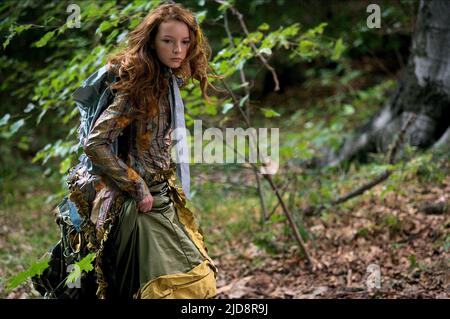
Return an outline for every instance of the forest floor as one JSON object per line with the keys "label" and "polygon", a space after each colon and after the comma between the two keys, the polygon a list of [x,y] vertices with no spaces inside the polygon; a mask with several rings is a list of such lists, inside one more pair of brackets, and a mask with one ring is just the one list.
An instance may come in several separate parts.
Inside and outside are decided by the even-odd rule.
{"label": "forest floor", "polygon": [[[306,248],[313,262],[313,268],[310,272],[303,259],[298,256],[299,249],[284,222],[271,225],[270,230],[274,237],[272,250],[255,243],[254,233],[240,224],[229,224],[233,219],[246,217],[240,211],[251,211],[245,204],[257,207],[259,202],[246,199],[230,201],[224,200],[222,205],[218,205],[217,199],[211,198],[211,207],[195,205],[200,213],[208,248],[219,269],[217,281],[219,298],[450,298],[450,178],[449,173],[439,184],[432,182],[405,182],[401,196],[391,191],[381,200],[382,184],[344,205],[331,208],[324,214],[306,219],[306,228],[313,240],[307,241]],[[58,234],[50,204],[44,204],[45,197],[52,193],[37,183],[35,189],[15,196],[23,196],[24,200],[15,202],[0,209],[0,277],[2,281],[0,288],[0,298],[39,298],[29,281],[8,293],[3,290],[4,280],[25,269],[32,261],[36,261],[52,244],[56,243]],[[228,215],[231,209],[236,215]]]}
{"label": "forest floor", "polygon": [[363,195],[358,201],[344,209],[337,207],[332,209],[328,219],[318,218],[311,219],[309,231],[316,240],[307,242],[306,247],[313,263],[312,271],[308,270],[304,260],[297,255],[299,250],[292,236],[278,236],[277,241],[285,246],[284,252],[273,255],[253,244],[252,240],[244,241],[238,239],[230,243],[229,251],[217,258],[220,271],[218,278],[218,298],[450,298],[450,176],[447,176],[441,185],[429,184],[406,183],[402,197],[391,193],[381,201],[379,195],[383,186],[377,185],[370,196]]}

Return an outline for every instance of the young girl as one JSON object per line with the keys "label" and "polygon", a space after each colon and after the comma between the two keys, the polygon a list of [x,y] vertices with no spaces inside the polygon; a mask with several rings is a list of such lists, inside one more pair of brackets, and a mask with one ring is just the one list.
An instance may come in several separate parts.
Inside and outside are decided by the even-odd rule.
{"label": "young girl", "polygon": [[[104,246],[96,267],[98,286],[97,297],[104,298],[211,298],[216,294],[216,277],[217,269],[208,254],[200,231],[193,214],[185,205],[188,187],[184,173],[183,190],[175,185],[175,173],[178,169],[171,158],[173,123],[175,116],[185,115],[177,87],[191,78],[199,81],[203,96],[207,99],[209,46],[193,14],[178,4],[164,4],[153,10],[128,36],[127,46],[108,60],[109,71],[120,79],[111,85],[114,95],[114,100],[96,121],[89,133],[84,150],[89,159],[100,169],[102,182],[95,199],[91,215],[97,226],[99,238]],[[110,145],[116,138],[119,142],[118,156],[113,153]],[[108,222],[112,225],[109,229],[103,226]]]}

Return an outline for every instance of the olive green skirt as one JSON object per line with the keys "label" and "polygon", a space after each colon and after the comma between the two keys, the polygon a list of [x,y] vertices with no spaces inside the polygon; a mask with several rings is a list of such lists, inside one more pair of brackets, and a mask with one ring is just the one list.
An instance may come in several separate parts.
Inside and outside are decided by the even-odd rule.
{"label": "olive green skirt", "polygon": [[149,184],[149,189],[154,199],[153,206],[150,212],[144,213],[139,212],[137,202],[133,199],[127,198],[119,210],[119,214],[108,240],[108,248],[105,252],[109,263],[109,296],[120,298],[213,298],[216,294],[216,284],[215,280],[217,269],[208,255],[204,244],[203,237],[198,227],[193,214],[185,205],[185,200],[182,191],[166,180]]}

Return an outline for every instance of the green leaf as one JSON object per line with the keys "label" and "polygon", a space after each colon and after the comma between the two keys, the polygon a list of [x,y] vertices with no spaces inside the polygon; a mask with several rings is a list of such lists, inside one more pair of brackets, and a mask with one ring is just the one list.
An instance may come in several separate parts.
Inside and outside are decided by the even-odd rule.
{"label": "green leaf", "polygon": [[63,160],[60,164],[60,168],[59,170],[60,174],[66,174],[71,164],[71,159],[72,158],[68,157],[67,158]]}
{"label": "green leaf", "polygon": [[259,52],[268,56],[270,56],[272,54],[272,50],[269,48],[261,48],[260,47]]}
{"label": "green leaf", "polygon": [[32,24],[26,24],[24,25],[20,25],[15,28],[15,31],[19,34],[24,31],[30,29],[32,26]]}
{"label": "green leaf", "polygon": [[217,113],[216,105],[214,104],[205,104],[204,112],[205,114],[216,115]]}
{"label": "green leaf", "polygon": [[37,47],[37,48],[45,46],[48,42],[50,40],[54,37],[55,33],[55,31],[49,31],[51,32],[47,32],[41,39],[36,42],[33,43],[33,46]]}
{"label": "green leaf", "polygon": [[322,23],[319,24],[319,25],[312,29],[307,32],[309,35],[313,36],[318,34],[322,34],[324,29],[328,24],[329,23],[324,22]]}
{"label": "green leaf", "polygon": [[207,14],[207,10],[203,10],[205,11],[201,11],[196,14],[196,19],[197,17],[198,24],[201,24],[204,20],[205,19]]}
{"label": "green leaf", "polygon": [[94,269],[92,263],[94,260],[96,256],[96,254],[94,253],[90,253],[81,260],[75,264],[78,266],[79,266],[81,271],[89,272],[90,271]]}
{"label": "green leaf", "polygon": [[0,120],[0,126],[6,125],[11,117],[12,116],[8,113],[9,114],[5,114]]}
{"label": "green leaf", "polygon": [[18,148],[25,151],[29,150],[29,137],[27,136],[21,136],[19,141],[17,145]]}
{"label": "green leaf", "polygon": [[269,29],[270,28],[269,24],[265,23],[261,24],[258,28],[258,30],[263,31],[265,31]]}
{"label": "green leaf", "polygon": [[36,119],[36,124],[39,124],[41,121],[43,117],[47,112],[48,109],[46,108],[44,108],[40,113],[38,116],[37,121]]}
{"label": "green leaf", "polygon": [[226,113],[233,108],[234,104],[230,103],[225,103],[223,106],[222,110],[222,114],[225,114]]}
{"label": "green leaf", "polygon": [[28,113],[32,111],[35,107],[36,106],[32,103],[28,103],[26,108],[24,110],[25,113]]}
{"label": "green leaf", "polygon": [[47,269],[49,263],[50,257],[49,255],[45,255],[45,256],[43,259],[36,262],[31,265],[29,269],[29,274],[31,277],[35,275],[39,276],[43,273],[45,269]]}
{"label": "green leaf", "polygon": [[82,272],[88,272],[93,270],[94,268],[92,264],[96,256],[96,254],[94,253],[90,253],[78,262],[75,263],[75,266],[69,274],[66,279],[66,285],[69,283],[75,283],[81,276]]}
{"label": "green leaf", "polygon": [[131,20],[128,28],[130,29],[134,29],[142,20],[143,19],[139,18],[136,17]]}
{"label": "green leaf", "polygon": [[107,42],[111,42],[112,40],[116,38],[119,32],[119,31],[120,30],[116,29],[114,30],[109,34],[107,38]]}
{"label": "green leaf", "polygon": [[264,116],[267,118],[275,117],[279,117],[280,115],[280,114],[272,109],[265,108],[261,108],[262,111]]}
{"label": "green leaf", "polygon": [[16,133],[20,128],[21,127],[25,124],[25,120],[23,119],[21,119],[17,121],[11,126],[10,130],[10,134],[12,135]]}
{"label": "green leaf", "polygon": [[253,32],[252,34],[251,32],[245,40],[245,43],[250,43],[250,42],[254,43],[258,43],[264,36],[264,34],[260,32]]}
{"label": "green leaf", "polygon": [[107,21],[103,21],[98,28],[97,27],[96,33],[102,33],[102,32],[107,30],[111,28],[112,26],[111,22]]}
{"label": "green leaf", "polygon": [[227,10],[232,6],[233,6],[234,2],[234,0],[230,0],[226,1],[227,0],[223,1],[221,5],[219,6],[218,10],[221,12],[223,12]]}
{"label": "green leaf", "polygon": [[270,221],[274,223],[279,222],[285,221],[286,219],[285,215],[281,214],[272,214],[271,218],[270,216]]}
{"label": "green leaf", "polygon": [[282,35],[285,37],[291,37],[297,35],[300,29],[300,27],[298,23],[295,23],[288,27],[287,27],[283,30],[282,31]]}
{"label": "green leaf", "polygon": [[316,46],[317,45],[313,42],[309,40],[301,40],[299,44],[299,50],[301,54],[308,55]]}
{"label": "green leaf", "polygon": [[249,98],[249,95],[248,94],[246,95],[241,99],[239,103],[239,107],[241,107],[242,109],[243,106]]}
{"label": "green leaf", "polygon": [[30,24],[26,24],[13,27],[15,26],[11,24],[9,30],[10,32],[6,39],[3,43],[3,48],[5,49],[9,44],[13,37],[17,34],[19,34],[24,31],[27,30],[33,26]]}
{"label": "green leaf", "polygon": [[40,260],[32,264],[29,268],[22,272],[12,278],[7,282],[6,287],[7,290],[11,290],[15,288],[25,281],[29,278],[36,276],[40,276],[48,266],[49,261],[51,257],[47,254]]}
{"label": "green leaf", "polygon": [[86,19],[90,19],[88,18],[95,17],[98,13],[98,4],[95,2],[88,3],[90,4],[83,8],[83,17]]}
{"label": "green leaf", "polygon": [[355,110],[353,106],[349,104],[345,104],[344,107],[344,115],[351,115],[355,113]]}
{"label": "green leaf", "polygon": [[343,42],[342,38],[339,38],[336,42],[334,47],[333,54],[331,58],[333,60],[338,60],[342,54],[345,49],[345,46]]}
{"label": "green leaf", "polygon": [[76,282],[81,276],[81,272],[80,268],[75,266],[76,267],[73,267],[71,271],[67,277],[65,283],[67,285],[70,283],[76,283]]}
{"label": "green leaf", "polygon": [[3,44],[3,49],[4,49],[9,45],[10,41],[14,35],[15,34],[10,34],[7,38],[3,43],[2,46]]}

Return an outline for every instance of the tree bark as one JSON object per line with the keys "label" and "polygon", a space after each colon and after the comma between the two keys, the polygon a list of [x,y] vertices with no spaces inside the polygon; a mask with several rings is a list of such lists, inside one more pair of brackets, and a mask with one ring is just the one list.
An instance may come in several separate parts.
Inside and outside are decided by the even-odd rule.
{"label": "tree bark", "polygon": [[417,118],[406,133],[405,143],[423,149],[433,146],[448,146],[450,141],[449,135],[450,125],[450,1],[444,0],[421,0],[416,27],[413,37],[411,55],[398,83],[397,90],[384,107],[366,124],[357,130],[353,136],[346,140],[337,154],[331,153],[326,156],[320,161],[320,165],[337,165],[345,161],[360,157],[368,152],[386,152],[408,118],[412,113],[417,114]]}

